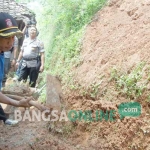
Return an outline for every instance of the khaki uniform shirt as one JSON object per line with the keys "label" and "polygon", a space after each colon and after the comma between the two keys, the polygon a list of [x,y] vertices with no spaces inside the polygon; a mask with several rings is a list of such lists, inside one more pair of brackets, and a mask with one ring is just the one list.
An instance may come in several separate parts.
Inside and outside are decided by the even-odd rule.
{"label": "khaki uniform shirt", "polygon": [[[38,54],[41,53],[45,51],[44,49],[44,45],[41,41],[36,38],[33,40],[33,39],[31,40],[30,38],[26,38],[23,43],[22,48],[21,46],[21,50],[23,53],[23,58],[28,58],[26,59],[35,58],[40,55]],[[25,66],[29,67],[28,68],[32,67],[36,67],[37,65],[37,60],[32,60],[28,61],[24,60],[23,61],[22,65]]]}

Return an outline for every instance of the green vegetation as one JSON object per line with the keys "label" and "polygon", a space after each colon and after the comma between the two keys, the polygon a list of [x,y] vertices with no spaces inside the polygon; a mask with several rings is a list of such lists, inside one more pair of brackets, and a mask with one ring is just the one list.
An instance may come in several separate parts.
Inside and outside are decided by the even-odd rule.
{"label": "green vegetation", "polygon": [[102,81],[101,79],[98,83],[94,82],[91,84],[85,89],[85,88],[80,86],[78,89],[81,90],[79,92],[81,96],[82,96],[93,99],[94,100],[98,99],[98,95],[100,86],[102,82]]}
{"label": "green vegetation", "polygon": [[[50,0],[52,1],[46,0],[44,1],[40,0],[35,1],[39,2],[40,6],[34,7],[33,11],[36,13],[36,18],[38,23],[37,26],[40,32],[39,37],[44,42],[46,54],[45,73],[43,73],[43,78],[45,78],[47,72],[53,75],[56,75],[61,78],[63,84],[70,87],[78,87],[73,80],[73,75],[72,68],[77,66],[81,64],[80,55],[81,46],[83,34],[84,34],[85,26],[89,23],[96,12],[101,9],[104,4],[105,4],[106,0],[83,0],[85,1],[77,0]],[[93,96],[95,97],[97,91],[97,87],[94,87]],[[42,94],[42,102],[45,98],[45,91]]]}
{"label": "green vegetation", "polygon": [[83,0],[85,1],[77,0],[56,0],[48,1],[50,0],[46,0],[44,1],[40,1],[40,3],[43,9],[42,8],[40,12],[38,8],[34,10],[37,15],[38,27],[40,31],[40,38],[44,41],[46,53],[46,62],[45,67],[47,71],[54,75],[55,75],[59,76],[62,80],[64,84],[65,82],[68,86],[69,85],[72,79],[73,74],[71,69],[76,66],[80,65],[81,61],[79,57],[80,53],[80,48],[85,27],[91,20],[93,16],[97,11],[101,9],[104,4],[105,4],[106,0]]}
{"label": "green vegetation", "polygon": [[[37,26],[40,32],[39,37],[44,43],[46,54],[45,72],[43,74],[43,78],[45,78],[47,73],[54,75],[56,75],[61,78],[63,84],[70,87],[78,87],[73,80],[73,75],[72,68],[80,65],[82,61],[80,59],[80,53],[82,40],[84,32],[86,26],[91,20],[95,13],[101,9],[105,5],[106,0],[83,0],[85,1],[77,0],[50,0],[52,1],[46,0],[37,0],[36,2],[31,0],[17,0],[20,2],[32,2],[32,6],[35,5],[32,9],[36,14],[36,18],[38,23]],[[97,86],[92,85],[91,97],[96,97],[98,90]],[[42,102],[45,98],[45,91],[42,94]]]}
{"label": "green vegetation", "polygon": [[129,98],[131,99],[135,99],[142,95],[144,91],[144,90],[146,87],[147,81],[143,82],[142,83],[143,71],[142,73],[143,68],[145,65],[145,63],[140,63],[138,66],[129,73],[121,73],[115,69],[113,69],[111,75],[111,79],[114,79],[115,81],[117,90],[119,90],[121,94],[125,95]]}

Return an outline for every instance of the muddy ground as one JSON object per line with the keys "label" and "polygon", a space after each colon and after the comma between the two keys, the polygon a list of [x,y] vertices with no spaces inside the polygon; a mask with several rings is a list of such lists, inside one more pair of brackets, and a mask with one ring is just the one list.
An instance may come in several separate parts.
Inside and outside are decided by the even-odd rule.
{"label": "muddy ground", "polygon": [[[132,98],[130,99],[116,90],[114,82],[110,82],[111,69],[114,67],[122,72],[130,73],[135,66],[141,62],[145,62],[146,64],[144,71],[143,81],[149,76],[150,52],[150,2],[147,0],[113,0],[95,15],[91,23],[86,28],[83,41],[81,55],[81,64],[77,67],[73,69],[74,79],[79,87],[83,89],[82,92],[80,90],[76,89],[69,91],[64,91],[65,95],[65,102],[67,105],[66,109],[83,110],[92,110],[94,111],[98,109],[106,111],[111,109],[118,110],[118,105],[124,102],[129,102],[134,100],[140,103],[142,108],[141,115],[138,117],[127,117],[122,120],[116,114],[116,120],[113,122],[102,120],[104,121],[92,122],[79,122],[81,121],[63,123],[59,122],[53,124],[50,122],[20,122],[18,126],[14,127],[10,127],[3,125],[0,126],[0,149],[10,149],[19,150],[24,149],[31,150],[29,149],[42,150],[75,150],[73,149],[84,150],[150,150],[150,104],[147,98],[149,94],[150,86],[149,81],[147,84],[147,90],[137,99]],[[98,95],[99,96],[93,97],[87,89],[93,84],[100,84]]]}

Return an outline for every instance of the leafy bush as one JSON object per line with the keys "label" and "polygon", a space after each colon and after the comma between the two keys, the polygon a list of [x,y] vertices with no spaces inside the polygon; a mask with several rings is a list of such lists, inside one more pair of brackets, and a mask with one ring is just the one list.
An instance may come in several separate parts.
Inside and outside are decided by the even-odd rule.
{"label": "leafy bush", "polygon": [[99,10],[100,10],[105,3],[106,0],[83,0],[85,1],[77,0],[44,0],[46,1],[41,1],[41,3],[43,7],[43,11],[39,13],[39,9],[38,11],[35,9],[37,16],[38,23],[38,27],[40,30],[40,38],[42,38],[44,42],[45,46],[46,54],[46,61],[45,68],[52,74],[61,76],[62,80],[70,80],[66,78],[66,75],[72,77],[72,75],[71,68],[80,64],[80,62],[81,62],[79,57],[80,53],[80,49],[82,38],[84,31],[85,27],[90,21],[94,14]]}
{"label": "leafy bush", "polygon": [[127,96],[127,97],[131,99],[135,99],[142,95],[143,92],[146,87],[146,83],[144,84],[140,83],[142,78],[142,70],[145,64],[146,63],[140,63],[138,66],[129,73],[120,73],[115,69],[113,69],[111,74],[112,78],[113,79],[114,79],[117,86],[117,88],[122,94]]}
{"label": "leafy bush", "polygon": [[[101,9],[105,4],[106,0],[83,0],[85,1],[77,0],[36,0],[36,3],[39,2],[39,7],[34,7],[33,10],[36,14],[36,19],[38,23],[37,25],[39,32],[39,38],[44,42],[46,59],[45,62],[45,70],[43,74],[43,78],[45,78],[47,72],[53,75],[59,76],[64,84],[68,85],[72,85],[74,87],[73,75],[72,70],[73,67],[77,67],[81,62],[80,58],[80,54],[82,39],[86,25],[90,22],[95,13]],[[93,97],[97,94],[98,87],[94,87],[92,93],[94,94]],[[45,97],[43,91],[41,98],[44,102]],[[23,2],[29,2],[28,0],[24,0]],[[30,2],[35,2],[34,0],[30,0]],[[17,0],[21,2],[23,0]]]}

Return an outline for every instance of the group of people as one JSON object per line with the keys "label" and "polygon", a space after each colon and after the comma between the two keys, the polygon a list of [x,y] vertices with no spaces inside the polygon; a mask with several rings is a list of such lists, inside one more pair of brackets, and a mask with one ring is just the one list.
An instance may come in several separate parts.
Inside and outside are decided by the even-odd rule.
{"label": "group of people", "polygon": [[44,68],[44,46],[42,42],[38,39],[37,38],[37,34],[38,32],[36,27],[35,26],[31,26],[29,29],[29,38],[25,38],[25,39],[22,46],[16,64],[18,67],[20,62],[21,62],[20,74],[19,75],[18,81],[25,80],[23,81],[27,81],[28,75],[29,77],[29,84],[31,87],[35,87],[39,72],[43,72]]}
{"label": "group of people", "polygon": [[15,58],[17,58],[18,46],[18,40],[16,36],[15,39],[12,49],[6,52],[4,52],[5,61],[4,62],[4,75],[3,82],[4,84],[5,83],[7,78],[6,77],[10,69],[10,67],[15,65],[18,69],[17,68],[16,74],[18,77],[18,81],[20,81],[22,80],[26,82],[29,76],[29,84],[31,87],[35,87],[39,72],[43,72],[44,68],[44,46],[42,42],[38,39],[37,40],[38,31],[35,25],[31,25],[25,24],[25,26],[22,32],[24,36],[24,39],[23,44],[21,48],[21,50],[19,54],[18,59]]}
{"label": "group of people", "polygon": [[[31,87],[35,87],[39,72],[42,72],[44,69],[44,47],[43,43],[39,40],[37,38],[37,34],[38,32],[36,26],[31,26],[28,31],[29,33],[29,37],[24,39],[22,47],[18,57],[18,60],[17,58],[16,51],[15,53],[14,48],[16,44],[15,39],[19,38],[19,37],[23,36],[23,34],[18,28],[18,26],[14,18],[10,15],[8,13],[0,12],[0,90],[2,87],[2,83],[4,75],[4,63],[6,63],[7,61],[7,57],[5,57],[6,61],[5,62],[4,57],[5,53],[8,57],[9,54],[9,58],[8,62],[11,59],[10,54],[11,52],[12,54],[12,46],[14,55],[13,53],[12,63],[17,65],[18,67],[20,64],[20,71],[18,79],[18,82],[22,80],[27,81],[27,80],[29,76],[29,84]],[[3,103],[15,106],[22,107],[30,107],[30,103],[29,105],[30,98],[26,99],[26,97],[19,101],[6,97],[5,95],[0,92],[0,103]],[[10,125],[18,123],[16,122],[18,121],[8,119],[5,114],[3,109],[0,104],[0,120],[3,120],[5,124],[9,124]]]}

